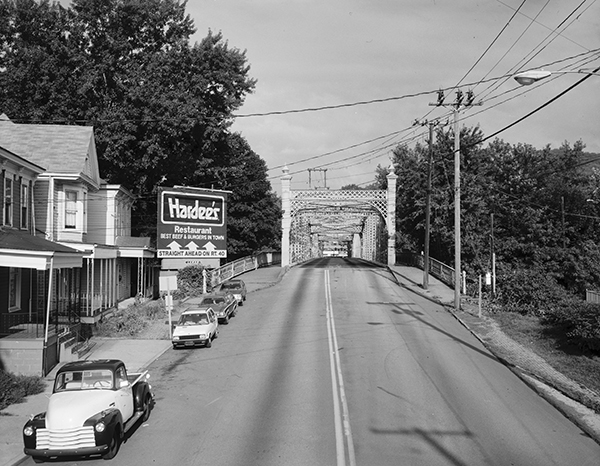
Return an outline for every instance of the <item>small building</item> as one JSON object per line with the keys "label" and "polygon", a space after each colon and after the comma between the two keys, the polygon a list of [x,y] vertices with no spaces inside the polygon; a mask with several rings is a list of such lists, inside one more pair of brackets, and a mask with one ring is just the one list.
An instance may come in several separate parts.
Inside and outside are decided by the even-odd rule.
{"label": "small building", "polygon": [[0,221],[0,289],[7,291],[0,293],[0,368],[11,372],[27,374],[46,374],[59,360],[59,335],[69,333],[80,324],[77,307],[80,299],[79,286],[83,255],[78,251],[63,245],[35,236],[34,198],[33,193],[37,177],[44,171],[42,167],[0,147],[0,203],[2,207],[2,217]]}
{"label": "small building", "polygon": [[[131,238],[131,208],[135,200],[134,196],[122,186],[108,184],[100,178],[93,128],[89,126],[25,124],[17,124],[0,114],[0,144],[9,153],[31,165],[31,181],[27,184],[32,205],[30,212],[30,233],[38,239],[73,250],[82,260],[79,271],[71,277],[60,279],[61,286],[66,286],[76,303],[68,302],[69,312],[76,313],[77,326],[81,323],[93,324],[116,309],[119,303],[130,298],[148,298],[153,296],[155,277],[153,272],[154,250],[150,248],[150,238]],[[57,304],[52,311],[61,314],[62,308]],[[70,330],[77,331],[72,325]]]}

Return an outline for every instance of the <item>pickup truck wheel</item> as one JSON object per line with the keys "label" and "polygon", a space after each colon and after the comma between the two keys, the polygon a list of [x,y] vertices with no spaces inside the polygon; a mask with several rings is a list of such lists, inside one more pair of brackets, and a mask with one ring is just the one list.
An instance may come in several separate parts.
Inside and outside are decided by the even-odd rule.
{"label": "pickup truck wheel", "polygon": [[119,450],[120,446],[120,433],[118,429],[115,429],[113,436],[109,445],[109,448],[107,453],[103,455],[103,460],[112,460],[117,454]]}
{"label": "pickup truck wheel", "polygon": [[146,422],[150,416],[151,408],[151,398],[150,394],[147,394],[144,400],[144,403],[143,408],[144,406],[143,413],[141,420],[142,422]]}
{"label": "pickup truck wheel", "polygon": [[229,316],[226,316],[223,320],[223,324],[226,325],[229,323]]}

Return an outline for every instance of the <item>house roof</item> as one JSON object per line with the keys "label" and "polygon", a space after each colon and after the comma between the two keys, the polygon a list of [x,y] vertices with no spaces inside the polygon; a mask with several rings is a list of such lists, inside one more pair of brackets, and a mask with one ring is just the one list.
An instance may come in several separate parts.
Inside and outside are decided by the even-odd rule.
{"label": "house roof", "polygon": [[155,255],[155,250],[151,246],[151,239],[147,237],[116,236],[116,244],[119,249],[119,257],[140,258],[153,258]]}
{"label": "house roof", "polygon": [[46,169],[47,173],[72,174],[81,174],[99,184],[100,180],[98,172],[93,131],[93,127],[88,126],[37,124],[15,124],[3,113],[0,117],[0,145],[10,151]]}
{"label": "house roof", "polygon": [[150,244],[151,238],[147,237],[141,237],[121,236],[117,236],[116,241],[116,245],[120,247],[141,248],[149,248],[151,243]]}
{"label": "house roof", "polygon": [[0,145],[0,162],[3,162],[11,164],[19,169],[23,169],[27,170],[34,175],[34,176],[44,172],[44,168],[11,152]]}
{"label": "house roof", "polygon": [[32,235],[25,231],[9,228],[0,228],[0,249],[13,249],[18,250],[41,251],[58,252],[75,253],[79,252],[74,249],[55,242],[49,241],[43,238]]}
{"label": "house roof", "polygon": [[[72,248],[38,237],[31,235],[27,231],[10,228],[0,228],[0,263],[4,266],[20,268],[33,268],[43,270],[51,267],[62,268],[81,267],[82,263],[82,253]],[[49,261],[53,259],[53,264]]]}

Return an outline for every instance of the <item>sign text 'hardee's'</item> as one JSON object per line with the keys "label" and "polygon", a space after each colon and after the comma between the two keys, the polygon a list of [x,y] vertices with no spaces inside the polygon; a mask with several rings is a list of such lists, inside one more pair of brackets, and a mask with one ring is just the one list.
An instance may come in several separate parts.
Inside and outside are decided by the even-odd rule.
{"label": "sign text 'hardee's'", "polygon": [[162,212],[162,222],[166,224],[188,224],[201,225],[222,226],[224,223],[224,198],[221,196],[203,194],[200,198],[198,195],[190,195],[180,192],[175,192],[163,191],[161,204]]}

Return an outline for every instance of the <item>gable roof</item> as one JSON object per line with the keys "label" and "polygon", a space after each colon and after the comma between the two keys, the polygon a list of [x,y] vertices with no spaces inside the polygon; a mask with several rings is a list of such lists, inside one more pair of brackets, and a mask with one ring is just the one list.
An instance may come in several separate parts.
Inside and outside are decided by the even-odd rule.
{"label": "gable roof", "polygon": [[65,125],[17,124],[12,121],[3,113],[0,117],[0,145],[23,158],[47,169],[46,174],[59,174],[80,175],[93,183],[98,188],[100,181],[94,136],[93,127],[85,126]]}

